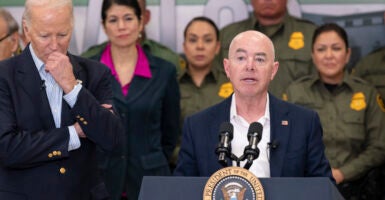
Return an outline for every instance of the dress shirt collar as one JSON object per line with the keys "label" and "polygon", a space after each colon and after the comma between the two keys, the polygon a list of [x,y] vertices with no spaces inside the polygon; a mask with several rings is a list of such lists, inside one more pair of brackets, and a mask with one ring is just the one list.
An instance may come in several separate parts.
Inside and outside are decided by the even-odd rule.
{"label": "dress shirt collar", "polygon": [[[237,114],[236,105],[236,101],[235,94],[233,94],[232,97],[231,105],[230,110],[230,119],[235,120],[239,120],[239,118],[243,118]],[[262,116],[263,121],[262,126],[266,120],[270,120],[269,99],[269,95],[267,95],[266,103],[265,108],[265,113],[263,117]]]}
{"label": "dress shirt collar", "polygon": [[44,64],[42,60],[38,58],[34,51],[32,44],[30,44],[29,47],[34,63],[38,71],[41,72]]}

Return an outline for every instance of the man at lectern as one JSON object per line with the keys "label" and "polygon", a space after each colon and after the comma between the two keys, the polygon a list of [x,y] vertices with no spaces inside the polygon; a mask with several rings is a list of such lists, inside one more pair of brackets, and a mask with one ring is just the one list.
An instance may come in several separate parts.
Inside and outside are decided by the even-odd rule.
{"label": "man at lectern", "polygon": [[[183,129],[183,137],[177,165],[173,175],[182,176],[210,176],[215,172],[223,167],[218,161],[216,150],[218,142],[218,133],[221,123],[229,122],[234,126],[233,138],[231,142],[231,153],[239,158],[243,155],[245,146],[249,144],[247,134],[249,125],[253,122],[259,122],[263,127],[262,136],[258,144],[259,154],[249,169],[258,177],[328,177],[334,182],[329,163],[324,153],[324,145],[322,141],[322,129],[319,118],[316,112],[299,106],[282,101],[268,93],[268,87],[278,70],[279,64],[275,59],[275,53],[272,41],[265,35],[257,31],[246,31],[237,35],[230,44],[228,59],[224,59],[224,69],[234,88],[233,95],[220,103],[198,113],[186,118]],[[236,166],[236,162],[227,157],[227,163],[231,166]],[[244,167],[246,161],[241,161],[239,166]]]}

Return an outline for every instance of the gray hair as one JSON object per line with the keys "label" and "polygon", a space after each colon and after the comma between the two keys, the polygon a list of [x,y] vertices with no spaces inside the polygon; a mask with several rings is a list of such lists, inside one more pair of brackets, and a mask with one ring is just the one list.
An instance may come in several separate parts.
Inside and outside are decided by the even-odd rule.
{"label": "gray hair", "polygon": [[25,9],[22,17],[23,21],[25,21],[27,26],[29,26],[31,21],[31,11],[33,6],[43,6],[48,9],[54,9],[66,6],[68,6],[71,8],[71,12],[72,20],[73,22],[73,5],[72,0],[26,0],[25,5]]}
{"label": "gray hair", "polygon": [[17,22],[13,16],[5,9],[4,8],[0,8],[0,17],[4,19],[7,25],[8,31],[7,30],[7,35],[9,35],[13,33],[18,31],[19,30],[19,26]]}

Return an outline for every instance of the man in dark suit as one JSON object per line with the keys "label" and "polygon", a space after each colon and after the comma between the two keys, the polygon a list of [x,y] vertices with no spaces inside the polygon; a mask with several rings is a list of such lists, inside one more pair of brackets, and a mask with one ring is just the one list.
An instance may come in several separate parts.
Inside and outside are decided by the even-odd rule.
{"label": "man in dark suit", "polygon": [[[210,176],[222,167],[219,163],[215,150],[218,143],[219,129],[221,122],[231,122],[234,126],[234,138],[231,143],[233,153],[239,157],[243,154],[244,147],[248,145],[247,136],[247,129],[252,122],[260,122],[263,126],[262,138],[258,145],[260,152],[259,156],[254,162],[249,170],[259,177],[328,177],[333,180],[329,163],[324,154],[324,146],[322,140],[322,130],[318,116],[315,112],[280,100],[268,93],[267,88],[277,72],[279,64],[275,59],[274,47],[270,39],[265,35],[256,31],[247,31],[237,35],[230,44],[229,58],[224,60],[225,71],[233,86],[234,92],[232,96],[220,103],[201,112],[187,118],[184,123],[182,143],[177,166],[173,174],[183,176]],[[231,164],[229,158],[227,162]],[[241,165],[245,164],[244,160]]]}
{"label": "man in dark suit", "polygon": [[111,150],[120,139],[117,134],[122,132],[122,125],[112,111],[112,95],[109,70],[97,62],[78,57],[67,53],[73,27],[73,9],[72,0],[53,1],[49,0],[26,0],[23,22],[23,28],[30,42],[26,49],[19,55],[0,63],[0,199],[25,200],[64,200],[109,199],[104,184],[99,180],[95,153],[95,149],[97,145],[106,150]]}

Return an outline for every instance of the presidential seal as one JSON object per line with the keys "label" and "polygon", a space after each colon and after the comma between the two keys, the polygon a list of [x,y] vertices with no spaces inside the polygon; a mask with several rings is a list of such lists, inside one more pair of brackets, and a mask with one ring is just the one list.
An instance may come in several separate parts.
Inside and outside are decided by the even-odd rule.
{"label": "presidential seal", "polygon": [[205,186],[203,193],[203,200],[265,200],[264,191],[262,186],[258,178],[254,174],[247,170],[243,168],[239,167],[226,167],[216,172],[210,177]]}

